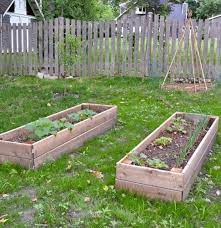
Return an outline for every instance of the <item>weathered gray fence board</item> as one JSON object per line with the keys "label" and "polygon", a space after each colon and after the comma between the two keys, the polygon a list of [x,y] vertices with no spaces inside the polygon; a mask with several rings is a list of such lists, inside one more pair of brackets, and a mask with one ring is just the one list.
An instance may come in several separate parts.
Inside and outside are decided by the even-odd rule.
{"label": "weathered gray fence board", "polygon": [[109,30],[110,24],[109,22],[105,22],[105,75],[109,75]]}
{"label": "weathered gray fence board", "polygon": [[[126,76],[127,72],[126,74],[127,57],[127,19],[124,19],[123,24],[123,49],[122,62],[122,66],[121,73],[122,71],[121,75],[123,76]],[[136,32],[135,35],[136,37]]]}
{"label": "weathered gray fence board", "polygon": [[[73,36],[75,41],[76,41],[76,22],[73,18],[70,23],[71,23],[70,28],[70,32],[72,36]],[[73,63],[73,64],[70,70],[72,76],[76,76],[76,63]],[[74,55],[76,54],[76,50],[72,50],[72,54]]]}
{"label": "weathered gray fence board", "polygon": [[93,74],[95,77],[98,73],[98,57],[97,59],[98,55],[98,22],[94,22],[93,33],[93,53],[94,51],[93,57],[94,55],[93,64]]}
{"label": "weathered gray fence board", "polygon": [[138,16],[135,20],[135,31],[134,46],[134,69],[137,74],[138,72],[138,63],[139,59],[138,61],[139,55],[139,40],[140,30],[139,32],[140,28],[140,19]]}
{"label": "weathered gray fence board", "polygon": [[153,36],[153,58],[152,71],[153,75],[156,75],[157,67],[157,54],[158,40],[159,24],[158,26],[159,20],[159,15],[155,15],[154,18]]}
{"label": "weathered gray fence board", "polygon": [[88,57],[87,55],[88,59],[88,76],[92,76],[93,74],[92,67],[93,69],[92,64],[92,58],[91,60],[92,56],[92,35],[93,27],[92,22],[88,22]]}
{"label": "weathered gray fence board", "polygon": [[87,53],[87,22],[83,21],[82,26],[82,76],[87,76],[88,73],[86,72],[88,72],[87,67],[87,57],[86,59]]}
{"label": "weathered gray fence board", "polygon": [[111,24],[111,76],[114,76],[115,74],[115,31],[116,23],[114,20]]}
{"label": "weathered gray fence board", "polygon": [[145,59],[146,65],[146,72],[145,76],[150,76],[151,74],[151,49],[152,37],[152,33],[153,19],[153,15],[154,14],[150,13],[148,15],[148,24],[147,33],[146,50],[146,55]]}
{"label": "weathered gray fence board", "polygon": [[103,49],[104,43],[103,45],[104,41],[103,43],[104,39],[104,22],[100,22],[99,27],[99,40],[100,38],[99,45],[99,71],[101,76],[103,73]]}
{"label": "weathered gray fence board", "polygon": [[121,38],[122,28],[122,24],[121,20],[117,22],[117,51],[116,55],[117,69],[118,75],[120,75],[121,63]]}
{"label": "weathered gray fence board", "polygon": [[49,23],[49,73],[50,75],[54,75],[54,49],[53,45],[54,33],[54,25],[53,20],[50,20]]}
{"label": "weathered gray fence board", "polygon": [[58,52],[59,46],[58,48],[59,34],[59,21],[57,17],[54,22],[54,52],[55,50],[54,57],[55,71],[55,75],[58,76],[59,74],[59,61]]}
{"label": "weathered gray fence board", "polygon": [[165,34],[165,26],[164,17],[162,16],[160,16],[160,24],[159,39],[159,45],[158,54],[159,52],[158,59],[158,73],[160,77],[163,72],[163,60],[164,52],[163,54],[164,50],[164,39],[163,41]]}
{"label": "weathered gray fence board", "polygon": [[[140,54],[140,66],[141,76],[145,76],[145,63],[144,65],[145,59],[145,49],[146,29],[147,22],[146,17],[142,17],[141,22],[141,39]],[[129,49],[132,49],[131,45],[130,47],[129,45]]]}
{"label": "weathered gray fence board", "polygon": [[59,68],[60,76],[64,76],[64,62],[60,54],[60,52],[64,51],[60,49],[63,49],[64,39],[64,18],[60,17],[59,20],[59,41],[58,45],[59,61]]}

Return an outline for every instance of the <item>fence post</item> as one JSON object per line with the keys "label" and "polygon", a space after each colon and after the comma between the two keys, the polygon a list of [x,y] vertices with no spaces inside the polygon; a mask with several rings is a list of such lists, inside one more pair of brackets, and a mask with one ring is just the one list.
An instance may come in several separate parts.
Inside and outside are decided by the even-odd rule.
{"label": "fence post", "polygon": [[146,56],[145,60],[146,64],[146,74],[145,74],[146,76],[150,75],[151,71],[151,50],[152,34],[152,30],[153,18],[153,14],[154,13],[150,12],[148,14],[148,22],[147,35],[146,52]]}

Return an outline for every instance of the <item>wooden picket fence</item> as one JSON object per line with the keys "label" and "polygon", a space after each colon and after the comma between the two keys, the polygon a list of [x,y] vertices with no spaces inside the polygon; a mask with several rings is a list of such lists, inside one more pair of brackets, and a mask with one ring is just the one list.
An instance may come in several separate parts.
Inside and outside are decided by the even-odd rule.
{"label": "wooden picket fence", "polygon": [[[59,76],[96,76],[100,75],[117,76],[152,76],[159,77],[164,76],[166,72],[177,47],[183,28],[184,22],[176,21],[171,21],[164,17],[150,13],[146,16],[134,19],[127,18],[122,21],[100,22],[90,22],[60,18],[57,18],[53,20],[36,22],[28,25],[13,25],[3,24],[0,28],[0,75],[35,75],[39,72],[44,72],[44,74]],[[199,49],[205,65],[206,77],[220,79],[221,77],[221,24],[201,20],[197,21],[193,20],[197,34],[197,41]],[[191,76],[191,65],[188,32],[185,37],[180,59],[172,70],[176,75],[184,75]],[[76,50],[73,54],[77,56],[75,63],[67,66],[63,60],[60,51],[60,44],[65,44],[68,36],[71,35],[79,40]],[[64,46],[66,53],[70,52],[67,42]]]}

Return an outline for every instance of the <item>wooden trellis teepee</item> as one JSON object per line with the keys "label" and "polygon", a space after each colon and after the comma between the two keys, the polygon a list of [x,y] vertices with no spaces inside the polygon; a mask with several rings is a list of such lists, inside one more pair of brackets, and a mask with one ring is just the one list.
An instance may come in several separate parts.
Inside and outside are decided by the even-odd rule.
{"label": "wooden trellis teepee", "polygon": [[[194,28],[193,23],[191,18],[192,14],[190,11],[188,14],[188,19],[186,22],[182,32],[181,37],[178,43],[176,50],[162,84],[161,87],[162,88],[177,89],[194,91],[195,92],[205,90],[206,92],[208,88],[206,79],[205,78],[204,68],[199,49],[197,43],[197,36]],[[176,73],[172,72],[172,68],[177,66],[176,59],[180,60],[181,58],[181,53],[183,46],[184,39],[186,34],[189,34],[190,56],[191,65],[192,71],[192,77],[190,78],[184,75],[181,77],[177,77]]]}

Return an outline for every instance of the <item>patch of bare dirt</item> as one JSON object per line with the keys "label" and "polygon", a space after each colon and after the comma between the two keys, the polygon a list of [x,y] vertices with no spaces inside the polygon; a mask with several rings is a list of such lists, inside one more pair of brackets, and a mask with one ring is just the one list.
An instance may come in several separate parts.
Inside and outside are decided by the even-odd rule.
{"label": "patch of bare dirt", "polygon": [[68,93],[58,92],[54,92],[53,95],[53,100],[60,100],[64,98],[65,97],[72,97],[78,99],[80,98],[80,95],[77,93]]}
{"label": "patch of bare dirt", "polygon": [[83,218],[89,215],[90,213],[89,212],[81,211],[73,210],[69,210],[67,214],[69,218]]}
{"label": "patch of bare dirt", "polygon": [[32,224],[34,220],[35,212],[36,214],[36,209],[34,208],[30,208],[22,212],[21,216],[21,220],[25,222],[25,223]]}
{"label": "patch of bare dirt", "polygon": [[[191,92],[195,92],[195,89],[196,89],[196,92],[199,92],[206,91],[205,85],[204,83],[200,83],[196,84],[196,88],[195,87],[195,85],[191,83],[192,84],[188,83],[169,83],[171,84],[167,84],[163,86],[164,89],[173,90],[184,91]],[[213,83],[207,83],[207,86],[208,88],[212,88],[213,87]]]}
{"label": "patch of bare dirt", "polygon": [[26,196],[33,200],[37,198],[37,193],[35,189],[33,188],[23,188],[25,189],[21,189],[20,191],[10,194],[7,194],[3,196],[0,196],[0,200],[9,199],[18,197],[22,197]]}

